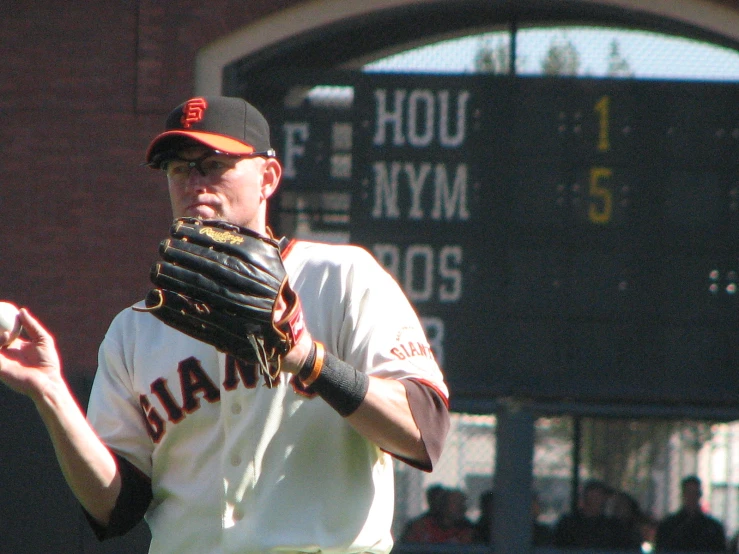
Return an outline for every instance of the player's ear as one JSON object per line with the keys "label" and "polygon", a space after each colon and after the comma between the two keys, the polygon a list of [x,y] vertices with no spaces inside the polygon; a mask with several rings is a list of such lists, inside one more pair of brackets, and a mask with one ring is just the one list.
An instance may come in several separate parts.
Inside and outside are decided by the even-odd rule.
{"label": "player's ear", "polygon": [[262,188],[262,194],[264,198],[269,198],[276,190],[279,184],[282,172],[282,168],[280,162],[275,158],[271,157],[266,159],[263,167]]}

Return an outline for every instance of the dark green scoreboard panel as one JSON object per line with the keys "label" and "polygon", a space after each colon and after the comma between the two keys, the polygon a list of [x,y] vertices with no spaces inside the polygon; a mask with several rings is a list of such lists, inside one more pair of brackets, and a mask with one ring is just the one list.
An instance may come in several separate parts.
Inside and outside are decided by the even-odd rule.
{"label": "dark green scoreboard panel", "polygon": [[739,323],[737,316],[739,249],[739,85],[727,84],[461,76],[342,74],[304,79],[291,73],[280,77],[285,93],[322,85],[309,96],[268,108],[279,154],[287,166],[284,191],[323,192],[344,199],[348,226],[352,242],[365,246],[395,275],[419,312],[455,396],[468,399],[513,396],[543,400],[739,406]]}

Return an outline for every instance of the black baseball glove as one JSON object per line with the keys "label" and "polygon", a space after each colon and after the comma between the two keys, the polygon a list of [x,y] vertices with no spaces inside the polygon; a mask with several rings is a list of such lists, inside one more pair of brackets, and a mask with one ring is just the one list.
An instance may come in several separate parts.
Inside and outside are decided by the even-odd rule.
{"label": "black baseball glove", "polygon": [[220,221],[180,218],[175,220],[170,230],[170,237],[160,243],[161,260],[153,265],[150,277],[155,286],[145,297],[146,310],[168,325],[188,335],[214,346],[219,350],[250,364],[257,364],[267,386],[272,387],[279,375],[282,357],[294,346],[304,329],[299,298],[290,287],[281,256],[279,242],[248,229]]}

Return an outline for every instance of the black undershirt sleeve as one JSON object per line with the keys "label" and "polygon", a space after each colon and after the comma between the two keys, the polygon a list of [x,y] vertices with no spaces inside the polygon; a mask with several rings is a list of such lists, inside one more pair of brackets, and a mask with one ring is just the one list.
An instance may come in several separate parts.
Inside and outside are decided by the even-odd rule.
{"label": "black undershirt sleeve", "polygon": [[420,381],[413,379],[399,380],[405,387],[410,409],[419,431],[431,464],[427,465],[415,460],[407,459],[390,453],[391,455],[415,468],[428,472],[432,471],[442,452],[447,434],[450,426],[450,421],[447,403],[440,393],[430,386]]}
{"label": "black undershirt sleeve", "polygon": [[84,513],[96,537],[101,541],[123,535],[129,531],[141,521],[152,500],[151,480],[132,464],[122,457],[114,453],[121,477],[121,490],[107,526],[102,525],[98,522],[83,508]]}

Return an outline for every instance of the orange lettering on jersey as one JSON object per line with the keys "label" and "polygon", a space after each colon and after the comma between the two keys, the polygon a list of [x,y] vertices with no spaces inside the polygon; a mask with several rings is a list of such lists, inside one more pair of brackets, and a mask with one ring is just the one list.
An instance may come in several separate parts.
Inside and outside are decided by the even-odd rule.
{"label": "orange lettering on jersey", "polygon": [[434,359],[434,355],[432,350],[430,346],[425,344],[420,344],[418,345],[422,347],[422,355],[427,358]]}
{"label": "orange lettering on jersey", "polygon": [[207,103],[204,98],[198,97],[187,101],[183,108],[182,116],[180,121],[182,126],[185,128],[190,128],[193,124],[202,120],[204,116],[205,110],[207,107]]}
{"label": "orange lettering on jersey", "polygon": [[404,360],[406,357],[405,355],[399,347],[393,347],[390,352],[396,357],[400,360]]}
{"label": "orange lettering on jersey", "polygon": [[390,352],[399,360],[403,360],[414,357],[425,357],[433,360],[433,354],[429,346],[423,343],[410,341],[392,348]]}
{"label": "orange lettering on jersey", "polygon": [[[151,396],[141,395],[139,399],[149,435],[155,443],[159,443],[166,431],[166,422],[178,423],[186,417],[200,408],[201,397],[210,403],[220,402],[221,392],[203,368],[201,362],[193,356],[179,363],[177,368],[182,400],[181,407],[175,396],[170,390],[167,379],[161,377],[152,382],[150,386],[152,394],[167,414],[166,420],[152,404]],[[225,379],[223,384],[224,390],[230,391],[236,389],[241,381],[245,388],[254,389],[259,383],[261,378],[256,364],[251,364],[227,355],[225,365]]]}
{"label": "orange lettering on jersey", "polygon": [[184,413],[173,397],[167,385],[167,381],[163,378],[159,378],[151,384],[151,390],[161,402],[167,413],[169,421],[176,423],[184,418]]}
{"label": "orange lettering on jersey", "polygon": [[189,414],[200,407],[200,399],[195,395],[200,392],[208,402],[212,403],[220,400],[220,391],[211,380],[203,369],[199,361],[195,357],[191,357],[179,363],[178,370],[180,374],[180,379],[183,402],[183,409]]}
{"label": "orange lettering on jersey", "polygon": [[141,395],[139,399],[144,415],[147,431],[153,442],[158,443],[161,439],[165,431],[165,421],[159,414],[156,409],[152,407],[150,402],[146,395]]}
{"label": "orange lettering on jersey", "polygon": [[258,364],[249,364],[227,354],[225,364],[225,379],[223,385],[226,390],[233,390],[238,386],[239,380],[239,375],[245,387],[251,389],[256,388],[259,379]]}

